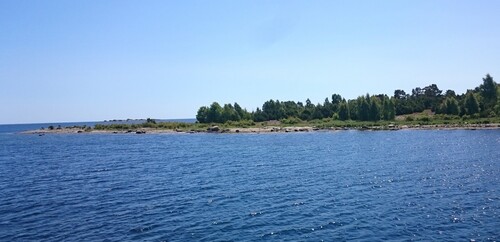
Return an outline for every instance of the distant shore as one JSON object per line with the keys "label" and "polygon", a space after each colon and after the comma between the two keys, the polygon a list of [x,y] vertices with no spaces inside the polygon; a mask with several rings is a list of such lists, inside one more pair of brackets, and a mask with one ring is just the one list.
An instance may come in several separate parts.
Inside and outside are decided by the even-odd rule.
{"label": "distant shore", "polygon": [[319,128],[308,126],[290,126],[286,127],[276,126],[252,127],[242,128],[222,128],[218,126],[214,126],[210,127],[205,130],[173,129],[149,128],[143,128],[127,130],[100,130],[69,127],[53,129],[40,129],[21,132],[23,134],[45,135],[46,134],[163,134],[186,133],[282,133],[305,132],[343,131],[346,130],[371,131],[383,131],[387,130],[391,131],[404,130],[487,130],[500,129],[500,124],[495,123],[493,124],[479,124],[447,125],[443,124],[431,125],[400,125],[378,126],[348,127]]}

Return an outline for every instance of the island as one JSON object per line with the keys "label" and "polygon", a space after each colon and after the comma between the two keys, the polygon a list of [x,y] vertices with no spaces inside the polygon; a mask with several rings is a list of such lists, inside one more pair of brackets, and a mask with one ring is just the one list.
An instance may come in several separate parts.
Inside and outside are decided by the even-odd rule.
{"label": "island", "polygon": [[372,95],[368,94],[359,96],[355,99],[347,100],[337,93],[325,98],[323,103],[314,104],[308,99],[304,102],[270,100],[251,112],[241,107],[238,103],[221,105],[215,102],[208,106],[203,106],[198,109],[195,123],[175,122],[158,122],[154,119],[149,118],[140,123],[120,123],[98,124],[92,127],[83,126],[61,127],[50,127],[23,132],[29,134],[66,133],[114,133],[119,134],[126,133],[140,134],[155,133],[277,133],[349,130],[390,130],[413,129],[500,129],[500,86],[488,73],[480,85],[461,94],[457,94],[452,90],[441,91],[434,83],[423,88],[417,87],[411,90],[411,94],[399,89],[395,90],[392,96],[385,94]]}

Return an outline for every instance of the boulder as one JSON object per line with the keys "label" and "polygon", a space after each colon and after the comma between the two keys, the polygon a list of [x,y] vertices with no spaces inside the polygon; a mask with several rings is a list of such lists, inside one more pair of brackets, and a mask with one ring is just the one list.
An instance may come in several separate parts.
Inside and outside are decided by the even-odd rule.
{"label": "boulder", "polygon": [[221,129],[217,126],[214,126],[207,128],[207,131],[212,132],[219,132],[220,130]]}

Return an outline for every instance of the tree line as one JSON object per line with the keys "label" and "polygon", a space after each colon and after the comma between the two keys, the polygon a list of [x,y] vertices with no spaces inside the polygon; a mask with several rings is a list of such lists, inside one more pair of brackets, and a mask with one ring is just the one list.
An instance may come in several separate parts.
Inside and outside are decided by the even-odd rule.
{"label": "tree line", "polygon": [[314,104],[308,99],[304,102],[270,100],[265,102],[262,106],[251,112],[241,107],[238,103],[221,105],[215,101],[209,106],[203,106],[199,108],[196,117],[197,121],[201,123],[223,123],[231,121],[251,120],[257,122],[276,120],[308,120],[331,118],[341,120],[377,121],[382,120],[394,120],[395,116],[409,114],[429,109],[438,114],[463,116],[467,115],[472,118],[500,116],[500,85],[495,82],[488,73],[483,79],[483,83],[474,89],[469,89],[465,94],[457,95],[454,90],[441,91],[435,83],[423,88],[417,87],[411,90],[411,94],[400,89],[394,90],[394,95],[390,97],[385,94],[371,95],[367,94],[360,96],[355,99],[347,100],[338,94],[332,94],[331,99],[327,96],[323,103]]}

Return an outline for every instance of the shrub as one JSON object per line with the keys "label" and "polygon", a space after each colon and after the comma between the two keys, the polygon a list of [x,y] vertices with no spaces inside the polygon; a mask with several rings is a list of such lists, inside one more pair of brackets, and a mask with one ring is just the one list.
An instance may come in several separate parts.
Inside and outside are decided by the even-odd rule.
{"label": "shrub", "polygon": [[282,118],[281,123],[286,124],[297,124],[301,122],[302,122],[302,120],[298,118],[294,117],[288,117],[290,118],[283,119]]}
{"label": "shrub", "polygon": [[430,117],[426,116],[422,117],[419,119],[419,120],[423,122],[430,122],[431,121]]}

